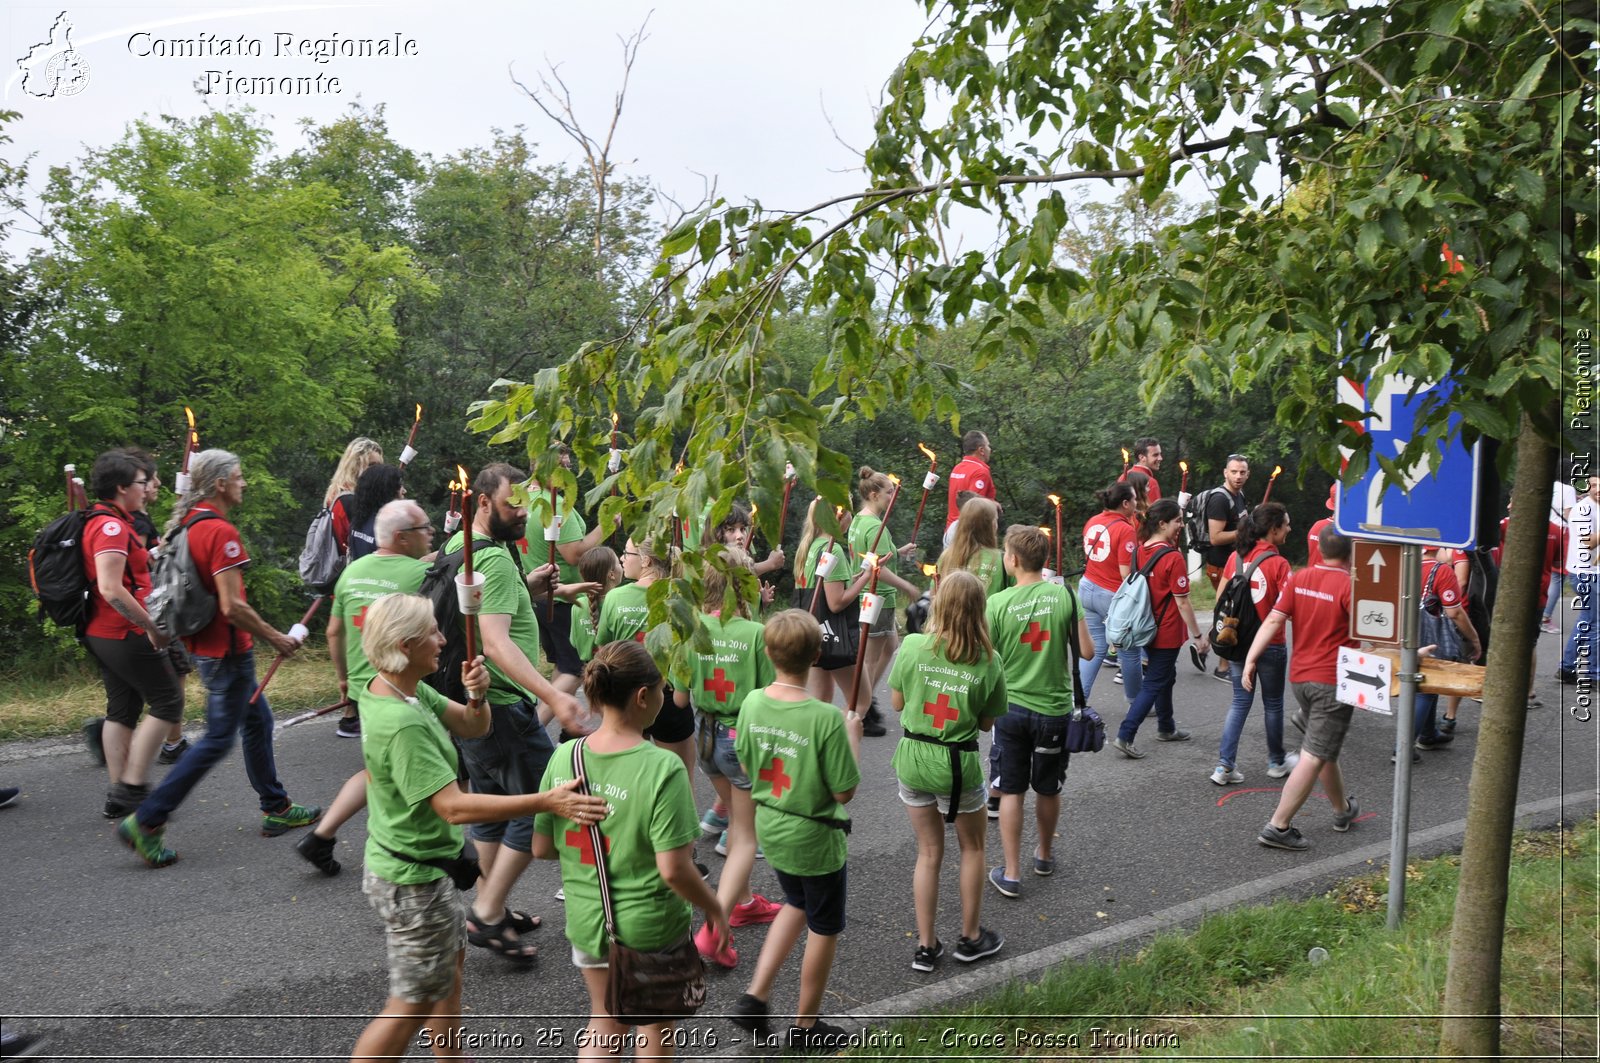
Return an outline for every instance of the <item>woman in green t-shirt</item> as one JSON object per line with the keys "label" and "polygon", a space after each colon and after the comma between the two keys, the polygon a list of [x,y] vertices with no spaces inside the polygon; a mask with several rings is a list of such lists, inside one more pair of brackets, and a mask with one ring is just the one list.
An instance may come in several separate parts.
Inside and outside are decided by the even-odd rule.
{"label": "woman in green t-shirt", "polygon": [[951,545],[940,556],[937,564],[940,580],[959,570],[969,571],[979,579],[987,595],[992,595],[1005,588],[1007,579],[1003,561],[1003,553],[998,544],[999,507],[993,501],[975,496],[962,506]]}
{"label": "woman in green t-shirt", "polygon": [[[879,557],[878,588],[883,600],[882,611],[868,633],[869,642],[864,658],[864,670],[860,688],[871,696],[899,646],[896,613],[899,593],[907,594],[907,601],[914,601],[921,592],[895,571],[896,558],[911,556],[917,550],[913,542],[897,549],[887,529],[883,530],[883,518],[893,498],[895,487],[887,475],[863,465],[858,471],[858,492],[862,502],[850,529],[849,542],[858,564],[866,565],[869,552]],[[868,728],[881,723],[881,716],[874,702],[870,707],[849,706],[863,715]]]}
{"label": "woman in green t-shirt", "polygon": [[[795,584],[800,593],[797,606],[819,616],[824,606],[832,613],[844,612],[863,591],[870,579],[870,570],[860,570],[851,564],[848,537],[853,515],[841,507],[835,510],[840,531],[846,538],[838,539],[821,530],[816,516],[819,505],[826,504],[819,495],[812,500],[806,514],[794,569]],[[808,687],[811,695],[821,701],[833,703],[836,685],[840,696],[847,697],[853,681],[855,663],[852,659],[848,664],[819,665],[810,669]],[[825,577],[818,581],[817,570],[823,553],[832,554],[832,566]],[[823,603],[812,610],[811,592],[819,584],[826,597]],[[880,736],[885,733],[880,724],[872,733]]]}
{"label": "woman in green t-shirt", "polygon": [[[653,951],[671,948],[689,937],[691,905],[703,911],[714,941],[731,942],[731,930],[716,897],[693,864],[692,847],[700,832],[688,775],[679,759],[643,735],[663,706],[663,677],[644,646],[630,640],[604,644],[584,670],[584,689],[590,703],[602,712],[600,727],[582,743],[581,766],[590,791],[606,797],[610,814],[601,825],[605,871],[614,909],[618,941],[632,948]],[[566,933],[592,1002],[587,1044],[594,1046],[626,1044],[628,1027],[607,1015],[606,1004],[608,939],[593,841],[586,822],[572,822],[558,813],[536,816],[532,852],[539,859],[559,859],[566,898]],[[673,1022],[640,1026],[640,1057],[671,1057]],[[573,778],[573,743],[568,742],[551,755],[542,785],[553,786]]]}
{"label": "woman in green t-shirt", "polygon": [[[466,705],[452,702],[420,681],[436,671],[445,641],[436,624],[431,603],[421,596],[395,593],[381,597],[368,608],[363,624],[363,648],[378,673],[360,694],[364,760],[370,776],[363,890],[385,923],[390,967],[390,995],[379,1015],[362,1032],[352,1053],[355,1058],[401,1057],[425,1024],[441,1031],[459,1026],[466,931],[464,905],[450,868],[462,861],[464,839],[460,824],[499,821],[542,812],[560,814],[586,826],[606,816],[605,800],[575,793],[576,784],[551,787],[543,792],[512,796],[464,793],[457,783],[457,756],[450,737],[479,738],[489,731],[491,716],[484,699],[490,680],[481,656],[463,666],[463,681],[470,699]],[[519,940],[508,912],[498,924],[483,928],[498,950],[517,959],[532,959],[533,947]]]}

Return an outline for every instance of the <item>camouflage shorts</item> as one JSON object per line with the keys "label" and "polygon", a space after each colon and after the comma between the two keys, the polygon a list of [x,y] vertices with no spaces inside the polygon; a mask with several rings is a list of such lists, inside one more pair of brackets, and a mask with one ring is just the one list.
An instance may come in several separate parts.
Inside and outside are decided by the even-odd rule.
{"label": "camouflage shorts", "polygon": [[390,977],[390,996],[412,1003],[427,1003],[447,999],[455,988],[458,957],[466,944],[463,899],[448,875],[427,883],[396,885],[365,870],[362,890],[385,923]]}

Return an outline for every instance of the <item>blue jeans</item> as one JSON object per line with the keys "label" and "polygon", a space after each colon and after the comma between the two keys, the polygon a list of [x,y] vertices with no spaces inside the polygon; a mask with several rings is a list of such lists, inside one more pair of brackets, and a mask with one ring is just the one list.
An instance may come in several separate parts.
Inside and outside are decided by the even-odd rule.
{"label": "blue jeans", "polygon": [[[1172,733],[1176,728],[1173,712],[1172,691],[1176,674],[1176,664],[1181,647],[1161,650],[1152,646],[1143,650],[1149,661],[1143,672],[1141,684],[1118,731],[1118,737],[1127,742],[1132,742],[1143,721],[1154,707],[1157,718],[1159,732]],[[1119,657],[1125,656],[1124,670],[1125,684],[1128,677],[1127,662],[1136,662],[1140,653],[1137,649],[1119,651]]]}
{"label": "blue jeans", "polygon": [[254,654],[246,652],[220,658],[195,656],[193,660],[207,695],[204,735],[177,762],[135,813],[140,826],[153,829],[161,827],[200,781],[231,749],[236,735],[242,731],[243,758],[248,779],[258,795],[262,813],[278,812],[291,803],[276,773],[272,742],[274,720],[265,694],[249,704],[257,685]]}
{"label": "blue jeans", "polygon": [[1413,739],[1423,739],[1432,741],[1440,737],[1437,727],[1436,713],[1439,695],[1418,692],[1415,696]]}
{"label": "blue jeans", "polygon": [[1550,621],[1562,596],[1563,581],[1571,578],[1562,573],[1553,573],[1543,614],[1543,620]]}
{"label": "blue jeans", "polygon": [[1592,572],[1568,573],[1573,589],[1573,605],[1577,615],[1572,634],[1561,658],[1560,669],[1574,671],[1584,676],[1595,676],[1597,669],[1597,635],[1600,631],[1600,596],[1597,592],[1597,574]]}
{"label": "blue jeans", "polygon": [[[1255,684],[1261,693],[1270,766],[1285,762],[1283,741],[1283,712],[1287,662],[1287,646],[1279,644],[1266,646],[1257,661]],[[1242,684],[1243,664],[1235,663],[1230,667],[1233,690],[1233,697],[1225,723],[1219,749],[1219,764],[1230,770],[1235,769],[1240,737],[1254,700],[1254,692],[1245,690]]]}
{"label": "blue jeans", "polygon": [[[1094,656],[1080,665],[1080,676],[1087,701],[1092,704],[1092,689],[1098,673],[1105,663],[1108,645],[1105,633],[1105,622],[1113,593],[1085,578],[1080,581],[1079,593],[1094,649]],[[1141,670],[1138,653],[1119,653],[1124,692],[1130,703],[1136,697],[1141,685]]]}

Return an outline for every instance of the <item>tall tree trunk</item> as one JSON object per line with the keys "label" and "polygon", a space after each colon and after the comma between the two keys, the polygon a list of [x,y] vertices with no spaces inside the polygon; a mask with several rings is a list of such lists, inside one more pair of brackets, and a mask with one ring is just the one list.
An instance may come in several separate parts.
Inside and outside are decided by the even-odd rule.
{"label": "tall tree trunk", "polygon": [[1556,451],[1536,433],[1528,416],[1523,416],[1517,443],[1516,478],[1497,598],[1491,622],[1494,635],[1487,665],[1482,714],[1471,777],[1462,864],[1450,942],[1441,1051],[1448,1058],[1494,1057],[1499,1053],[1501,959],[1508,888],[1510,853],[1524,737],[1527,698],[1538,611],[1537,590],[1545,549],[1552,482],[1556,473]]}

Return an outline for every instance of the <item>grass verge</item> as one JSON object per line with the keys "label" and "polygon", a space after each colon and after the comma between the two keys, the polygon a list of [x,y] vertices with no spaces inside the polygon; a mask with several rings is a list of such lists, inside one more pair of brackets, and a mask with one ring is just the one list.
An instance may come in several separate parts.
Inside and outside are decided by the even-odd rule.
{"label": "grass verge", "polygon": [[[1447,856],[1407,867],[1406,921],[1398,934],[1385,929],[1386,876],[1352,879],[1319,898],[1245,908],[1209,917],[1192,932],[1160,936],[1131,958],[1069,964],[1034,982],[1017,982],[954,1016],[898,1022],[888,1032],[903,1037],[904,1048],[875,1044],[856,1058],[1061,1059],[1116,1055],[1158,1058],[1331,1059],[1358,1056],[1415,1059],[1436,1057],[1459,857]],[[1504,943],[1502,989],[1502,1055],[1509,1058],[1596,1057],[1598,863],[1597,822],[1592,818],[1567,831],[1520,834],[1515,842]],[[1326,949],[1327,959],[1310,960],[1313,948]]]}

